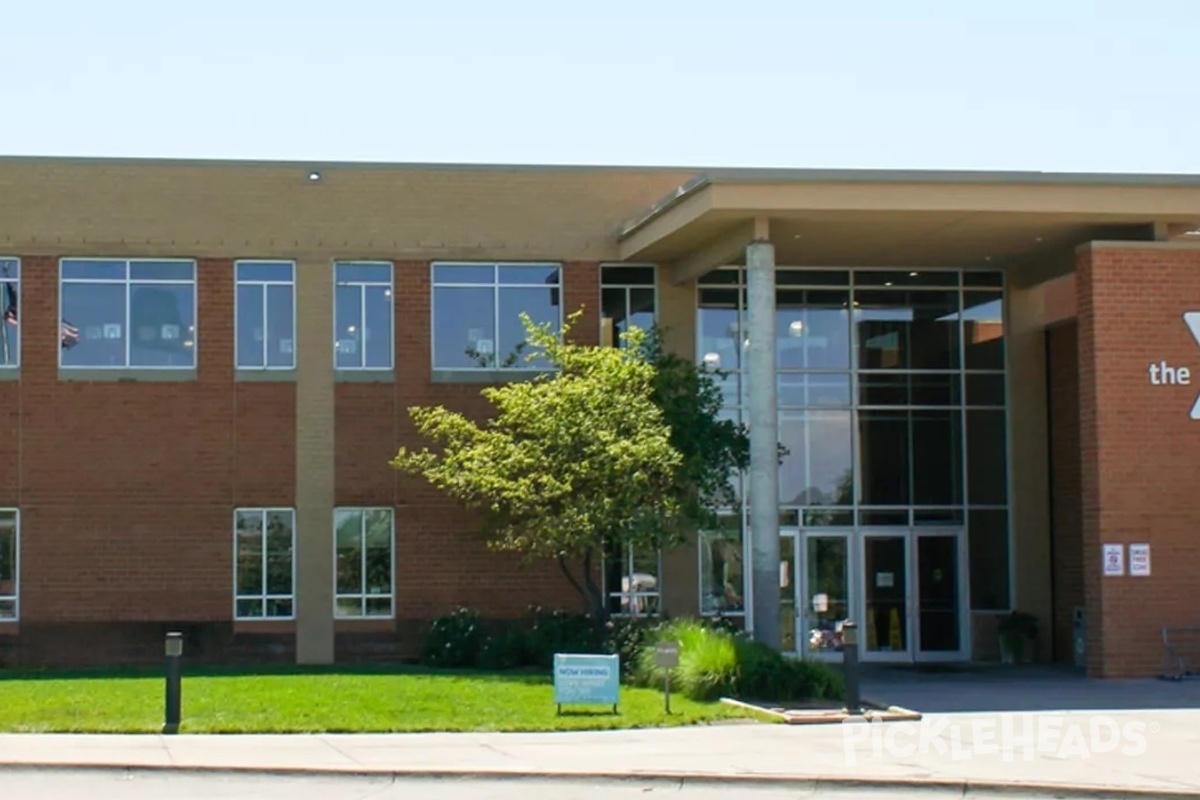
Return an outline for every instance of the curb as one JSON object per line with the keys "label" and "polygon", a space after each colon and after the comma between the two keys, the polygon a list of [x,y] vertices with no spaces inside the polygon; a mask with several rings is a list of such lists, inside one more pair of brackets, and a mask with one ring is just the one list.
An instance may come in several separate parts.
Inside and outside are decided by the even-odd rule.
{"label": "curb", "polygon": [[745,785],[806,789],[812,792],[861,790],[894,791],[941,790],[959,795],[986,794],[1025,797],[1039,795],[1061,798],[1200,798],[1200,789],[1194,790],[1009,781],[978,781],[966,779],[924,778],[880,778],[809,774],[714,774],[658,772],[602,772],[471,770],[437,770],[349,767],[270,767],[191,765],[85,764],[14,762],[0,764],[0,771],[44,771],[184,773],[219,775],[251,775],[306,778],[323,777],[413,779],[453,781],[534,781],[543,782],[586,781],[604,783],[642,782],[722,786]]}

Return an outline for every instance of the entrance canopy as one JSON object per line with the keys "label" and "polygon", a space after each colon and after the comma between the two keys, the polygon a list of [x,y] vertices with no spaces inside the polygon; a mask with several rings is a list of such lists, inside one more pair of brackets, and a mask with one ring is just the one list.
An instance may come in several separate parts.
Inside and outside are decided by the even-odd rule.
{"label": "entrance canopy", "polygon": [[623,226],[619,237],[622,260],[670,264],[672,282],[683,283],[723,264],[741,263],[748,243],[768,238],[775,247],[777,264],[803,266],[889,266],[1009,268],[1035,260],[1061,259],[1068,272],[1076,246],[1095,240],[1165,240],[1188,235],[1200,227],[1200,176],[962,172],[788,171],[720,171],[697,177]]}

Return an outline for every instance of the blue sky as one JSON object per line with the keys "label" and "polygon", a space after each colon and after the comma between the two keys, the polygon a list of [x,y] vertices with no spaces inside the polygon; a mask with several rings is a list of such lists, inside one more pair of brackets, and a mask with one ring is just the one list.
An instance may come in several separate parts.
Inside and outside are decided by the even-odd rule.
{"label": "blue sky", "polygon": [[725,166],[1200,172],[1200,104],[1191,85],[1200,74],[1200,27],[1193,0],[1147,2],[1066,0],[817,2],[810,0],[540,2],[356,1],[61,2],[45,0],[5,5],[0,70],[0,155],[28,155]]}

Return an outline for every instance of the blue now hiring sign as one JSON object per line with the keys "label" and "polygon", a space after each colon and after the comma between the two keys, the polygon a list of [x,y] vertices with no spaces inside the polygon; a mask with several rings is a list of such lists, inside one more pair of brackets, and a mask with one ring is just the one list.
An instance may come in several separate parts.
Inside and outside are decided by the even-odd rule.
{"label": "blue now hiring sign", "polygon": [[554,695],[556,704],[588,704],[617,705],[618,701],[620,676],[619,655],[612,655],[554,654]]}

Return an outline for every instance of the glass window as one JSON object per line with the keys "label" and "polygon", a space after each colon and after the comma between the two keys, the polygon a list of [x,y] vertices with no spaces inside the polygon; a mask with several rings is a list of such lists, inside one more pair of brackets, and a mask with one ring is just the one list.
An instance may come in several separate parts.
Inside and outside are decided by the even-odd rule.
{"label": "glass window", "polygon": [[967,413],[968,470],[969,502],[973,505],[1004,505],[1007,500],[1007,448],[1006,413],[1002,410],[984,410],[970,409]]}
{"label": "glass window", "polygon": [[647,331],[656,323],[656,303],[655,270],[653,266],[639,267],[609,266],[601,268],[602,283],[601,292],[601,341],[603,345],[622,346],[622,337],[632,326]]}
{"label": "glass window", "polygon": [[294,511],[290,509],[240,509],[235,512],[235,619],[285,619],[294,617]]}
{"label": "glass window", "polygon": [[18,618],[19,582],[19,544],[18,517],[16,509],[0,509],[0,620],[14,620]]}
{"label": "glass window", "polygon": [[561,326],[561,275],[558,265],[534,264],[434,264],[433,269],[433,365],[435,369],[516,369],[545,368],[545,362],[528,360],[526,334],[519,315],[526,313],[534,323]]}
{"label": "glass window", "polygon": [[1009,586],[1009,536],[1007,511],[1001,509],[971,509],[968,514],[968,539],[971,607],[975,610],[1006,610],[1010,607]]}
{"label": "glass window", "polygon": [[793,369],[815,369],[848,370],[850,366],[850,332],[849,291],[818,291],[795,289],[778,289],[776,295],[776,322],[777,368],[782,370]]}
{"label": "glass window", "polygon": [[701,532],[698,537],[700,566],[701,613],[706,615],[729,614],[742,614],[745,608],[745,588],[742,520],[740,516],[731,515],[722,519],[718,530]]}
{"label": "glass window", "polygon": [[962,505],[963,497],[961,412],[957,410],[911,410],[879,411],[871,410],[859,412],[862,497],[859,503],[870,506],[899,506],[918,505],[933,506]]}
{"label": "glass window", "polygon": [[660,610],[660,555],[657,551],[639,552],[629,547],[622,550],[610,549],[605,558],[604,584],[610,614],[621,616],[656,616]]}
{"label": "glass window", "polygon": [[295,266],[293,262],[238,261],[235,265],[236,279],[236,365],[238,369],[292,369],[295,365]]}
{"label": "glass window", "polygon": [[859,401],[861,406],[954,406],[961,405],[960,373],[876,373],[864,372],[859,375]]}
{"label": "glass window", "polygon": [[0,258],[0,305],[3,321],[0,330],[0,368],[19,366],[20,357],[19,299],[20,295],[20,261],[12,258]]}
{"label": "glass window", "polygon": [[955,370],[960,368],[959,347],[959,296],[957,291],[918,291],[872,290],[855,292],[860,368],[884,370]]}
{"label": "glass window", "polygon": [[725,371],[738,371],[742,366],[743,338],[740,334],[741,326],[739,307],[740,293],[739,289],[719,289],[701,288],[699,295],[698,331],[699,336],[698,358],[708,367]]}
{"label": "glass window", "polygon": [[393,366],[393,282],[392,265],[388,263],[337,262],[334,266],[335,272],[335,364],[338,369],[351,370],[390,370]]}
{"label": "glass window", "polygon": [[394,570],[394,514],[392,508],[343,508],[335,510],[335,529],[336,587],[335,612],[337,617],[391,617],[394,612],[393,602]]}
{"label": "glass window", "polygon": [[61,307],[61,365],[66,368],[194,368],[196,363],[196,301],[195,262],[183,260],[106,260],[64,259],[61,263],[60,299]]}
{"label": "glass window", "polygon": [[840,506],[853,504],[853,449],[850,411],[821,410],[804,412],[786,412],[779,415],[779,442],[789,450],[779,467],[781,504],[792,506]]}
{"label": "glass window", "polygon": [[780,407],[850,407],[851,401],[850,374],[829,374],[779,373],[778,378],[777,400]]}
{"label": "glass window", "polygon": [[1004,342],[1004,325],[1001,293],[997,291],[966,291],[964,295],[964,309],[963,313],[966,369],[1003,370],[1005,365]]}

